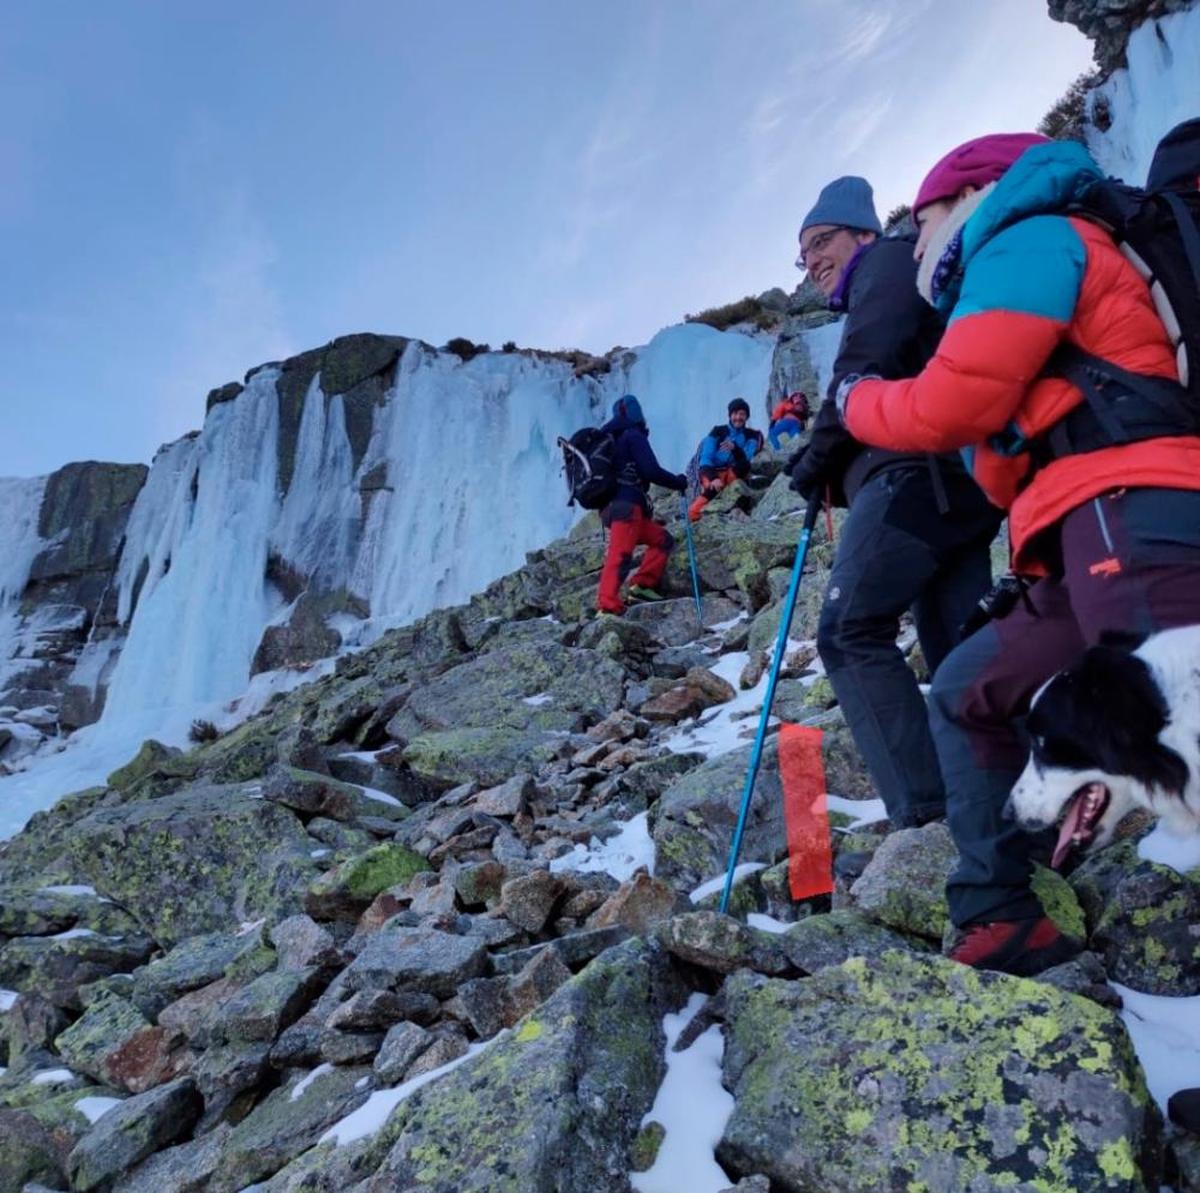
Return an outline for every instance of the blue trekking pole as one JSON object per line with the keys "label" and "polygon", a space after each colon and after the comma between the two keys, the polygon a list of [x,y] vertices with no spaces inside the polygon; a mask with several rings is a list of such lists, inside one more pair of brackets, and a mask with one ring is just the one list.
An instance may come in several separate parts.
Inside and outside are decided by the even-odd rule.
{"label": "blue trekking pole", "polygon": [[802,574],[812,533],[819,512],[821,501],[820,494],[815,494],[808,503],[780,624],[765,697],[744,787],[739,815],[735,831],[719,909],[722,914],[727,912],[737,863],[769,720],[771,708],[785,650]]}
{"label": "blue trekking pole", "polygon": [[698,622],[698,629],[702,633],[704,628],[703,624],[702,603],[699,585],[695,550],[688,510],[686,494],[681,494],[681,509],[686,538],[692,582]]}

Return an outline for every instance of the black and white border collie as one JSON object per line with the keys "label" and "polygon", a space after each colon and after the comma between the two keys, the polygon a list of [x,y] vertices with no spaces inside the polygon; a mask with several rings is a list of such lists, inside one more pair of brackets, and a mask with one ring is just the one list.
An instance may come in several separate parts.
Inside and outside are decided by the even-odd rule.
{"label": "black and white border collie", "polygon": [[1105,846],[1121,819],[1135,807],[1143,807],[1162,819],[1168,829],[1178,836],[1200,832],[1200,625],[1155,633],[1134,650],[1105,643],[1088,649],[1077,664],[1051,677],[1034,696],[1027,724],[1031,750],[1029,761],[1011,792],[1009,807],[1023,827],[1042,830],[1062,820],[1052,865],[1058,868],[1073,849]]}

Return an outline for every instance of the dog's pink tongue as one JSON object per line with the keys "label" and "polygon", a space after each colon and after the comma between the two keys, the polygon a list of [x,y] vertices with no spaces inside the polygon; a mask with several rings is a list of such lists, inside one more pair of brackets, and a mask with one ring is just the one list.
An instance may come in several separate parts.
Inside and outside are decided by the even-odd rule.
{"label": "dog's pink tongue", "polygon": [[1080,827],[1083,818],[1084,798],[1082,792],[1072,799],[1061,827],[1051,859],[1051,869],[1059,869],[1077,842],[1073,839]]}

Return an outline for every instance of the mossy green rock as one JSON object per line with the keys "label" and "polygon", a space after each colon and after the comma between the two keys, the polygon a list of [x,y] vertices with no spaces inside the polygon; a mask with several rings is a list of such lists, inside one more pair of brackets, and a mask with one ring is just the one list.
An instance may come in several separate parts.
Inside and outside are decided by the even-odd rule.
{"label": "mossy green rock", "polygon": [[414,774],[435,788],[448,789],[470,781],[483,787],[497,786],[519,771],[536,771],[540,765],[552,759],[561,743],[561,738],[539,730],[516,730],[494,727],[490,728],[465,728],[421,733],[409,741],[403,752],[404,761]]}
{"label": "mossy green rock", "polygon": [[153,739],[147,739],[132,760],[109,775],[107,781],[108,785],[119,790],[127,790],[142,779],[154,774],[179,756],[179,751],[171,749]]}
{"label": "mossy green rock", "polygon": [[295,816],[286,809],[230,788],[195,787],[173,795],[94,812],[74,827],[69,846],[73,861],[97,886],[126,908],[161,945],[168,948],[188,936],[232,927],[270,914],[300,911],[300,899],[318,869],[309,854],[312,842]]}
{"label": "mossy green rock", "polygon": [[779,1190],[845,1193],[891,1189],[930,1193],[1011,1189],[1040,1193],[1150,1193],[1160,1187],[1161,1123],[1122,1024],[1114,1014],[1089,1001],[1031,981],[973,970],[947,960],[894,951],[872,961],[858,958],[792,983],[739,973],[726,982],[728,1032],[723,1081],[737,1099],[716,1154],[731,1174],[765,1173]]}
{"label": "mossy green rock", "polygon": [[1178,997],[1200,994],[1200,879],[1200,869],[1183,875],[1169,867],[1140,859],[1135,840],[1123,840],[1087,860],[1072,874],[1071,883],[1084,909],[1091,929],[1091,947],[1103,957],[1109,978],[1145,993]]}
{"label": "mossy green rock", "polygon": [[117,973],[127,972],[146,961],[153,949],[153,942],[142,934],[114,938],[95,933],[53,937],[17,937],[0,946],[0,988],[37,992],[57,1007],[69,1010],[81,1010],[80,987]]}
{"label": "mossy green rock", "polygon": [[564,984],[546,1003],[480,1055],[398,1105],[384,1128],[381,1139],[392,1145],[386,1160],[364,1188],[372,1193],[398,1189],[436,1193],[528,1193],[538,1190],[586,1190],[590,1193],[627,1193],[631,1147],[664,1073],[662,1016],[683,1000],[664,956],[636,938],[603,954],[576,977]]}
{"label": "mossy green rock", "polygon": [[305,909],[316,918],[354,918],[379,894],[390,887],[406,885],[414,875],[433,868],[425,857],[395,842],[385,842],[343,863],[311,885],[305,899]]}

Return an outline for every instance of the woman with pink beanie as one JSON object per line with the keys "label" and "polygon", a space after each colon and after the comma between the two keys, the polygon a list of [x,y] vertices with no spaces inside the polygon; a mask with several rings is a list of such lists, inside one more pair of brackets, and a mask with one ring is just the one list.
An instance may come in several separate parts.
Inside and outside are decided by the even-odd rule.
{"label": "woman with pink beanie", "polygon": [[1029,975],[1065,959],[1078,946],[1060,934],[1031,889],[1032,862],[1045,845],[1004,816],[1004,804],[1028,754],[1018,727],[1039,685],[1107,634],[1139,635],[1200,621],[1200,437],[1184,431],[1109,439],[1078,433],[1088,419],[1102,424],[1074,381],[1080,361],[1100,361],[1139,376],[1142,387],[1178,383],[1175,351],[1143,281],[1103,226],[1068,211],[1103,175],[1082,145],[1025,134],[995,134],[959,145],[931,168],[916,197],[918,289],[949,321],[936,353],[919,375],[903,381],[848,377],[838,393],[847,430],[863,442],[894,450],[940,452],[959,448],[989,500],[1008,511],[1013,571],[1032,582],[1024,600],[959,644],[935,675],[929,699],[931,727],[947,791],[948,822],[961,856],[947,888],[952,920],[961,933],[950,956],[977,967]]}

